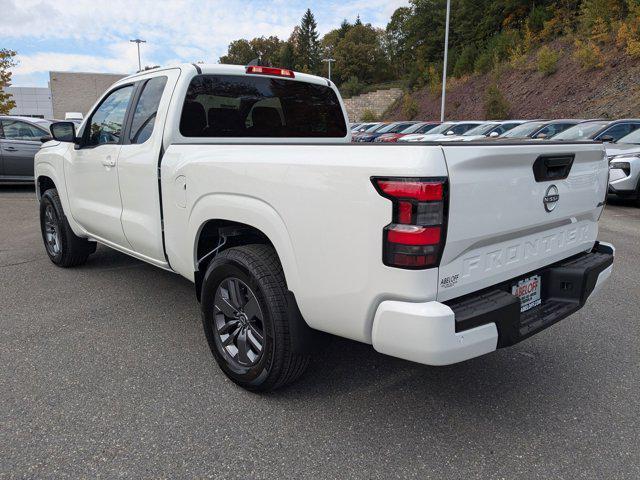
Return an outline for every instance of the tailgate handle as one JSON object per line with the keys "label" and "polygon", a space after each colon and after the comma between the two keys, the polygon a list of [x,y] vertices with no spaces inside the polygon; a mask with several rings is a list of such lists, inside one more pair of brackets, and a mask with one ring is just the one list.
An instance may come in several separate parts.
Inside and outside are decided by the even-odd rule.
{"label": "tailgate handle", "polygon": [[575,155],[571,154],[572,155],[556,156],[539,156],[534,163],[533,168],[534,175],[536,182],[553,181],[567,179],[574,161]]}

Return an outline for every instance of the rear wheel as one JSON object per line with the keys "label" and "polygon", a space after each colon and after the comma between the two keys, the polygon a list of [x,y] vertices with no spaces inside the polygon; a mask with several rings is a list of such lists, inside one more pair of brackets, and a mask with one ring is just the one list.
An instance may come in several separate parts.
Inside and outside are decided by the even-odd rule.
{"label": "rear wheel", "polygon": [[42,196],[40,204],[40,221],[43,240],[47,254],[52,262],[61,267],[72,267],[85,263],[89,255],[95,251],[96,247],[95,243],[79,237],[73,233],[64,214],[60,200],[56,189],[48,189]]}
{"label": "rear wheel", "polygon": [[287,289],[281,265],[273,248],[267,245],[250,245],[229,249],[219,254],[209,265],[204,277],[202,289],[202,309],[204,330],[212,352],[221,369],[233,381],[244,388],[254,391],[269,391],[293,382],[302,375],[309,362],[309,356],[294,353],[291,337],[286,295]]}

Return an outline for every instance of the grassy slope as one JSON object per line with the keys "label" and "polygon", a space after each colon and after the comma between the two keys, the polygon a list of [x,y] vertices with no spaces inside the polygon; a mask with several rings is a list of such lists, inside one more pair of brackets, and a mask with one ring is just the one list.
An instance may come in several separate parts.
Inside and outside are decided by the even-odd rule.
{"label": "grassy slope", "polygon": [[[501,91],[511,106],[510,117],[526,119],[543,118],[584,118],[607,117],[611,118],[640,117],[640,61],[631,59],[614,48],[604,51],[605,64],[603,68],[584,71],[573,57],[573,45],[567,41],[558,40],[549,46],[562,52],[556,73],[546,77],[537,71],[535,54],[530,55],[524,68],[516,68],[505,64],[498,69],[502,73],[477,74],[465,79],[455,79],[449,84],[446,110],[448,119],[485,119],[484,99],[486,88],[495,80]],[[418,119],[439,119],[440,97],[432,94],[426,88],[412,93],[419,106]],[[404,118],[399,103],[388,112],[392,120]]]}

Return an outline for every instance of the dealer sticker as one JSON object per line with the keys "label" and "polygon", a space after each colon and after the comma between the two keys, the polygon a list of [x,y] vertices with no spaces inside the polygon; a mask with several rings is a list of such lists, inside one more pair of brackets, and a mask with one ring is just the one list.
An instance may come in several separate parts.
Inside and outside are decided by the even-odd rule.
{"label": "dealer sticker", "polygon": [[537,275],[525,279],[512,286],[512,294],[520,298],[521,304],[521,312],[527,311],[538,306],[542,303],[541,298],[541,277]]}

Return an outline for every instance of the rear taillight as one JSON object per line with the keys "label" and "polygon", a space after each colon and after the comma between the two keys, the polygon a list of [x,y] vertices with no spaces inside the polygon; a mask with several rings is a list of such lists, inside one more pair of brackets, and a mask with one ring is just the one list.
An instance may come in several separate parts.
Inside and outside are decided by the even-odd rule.
{"label": "rear taillight", "polygon": [[247,66],[246,69],[246,73],[249,74],[267,75],[274,76],[278,76],[290,78],[295,78],[295,75],[293,71],[286,69],[270,67],[258,66]]}
{"label": "rear taillight", "polygon": [[447,178],[372,178],[372,182],[380,195],[391,200],[393,207],[392,223],[386,226],[383,231],[383,263],[388,266],[409,269],[424,269],[438,266],[445,243],[447,207]]}

